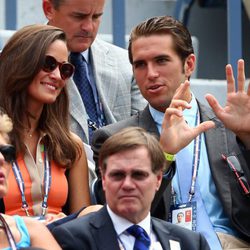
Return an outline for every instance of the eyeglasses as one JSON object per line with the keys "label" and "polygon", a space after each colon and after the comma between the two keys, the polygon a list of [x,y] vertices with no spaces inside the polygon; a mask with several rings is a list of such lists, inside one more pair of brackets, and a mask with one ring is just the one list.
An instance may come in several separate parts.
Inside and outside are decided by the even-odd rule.
{"label": "eyeglasses", "polygon": [[250,188],[246,178],[244,175],[244,172],[238,159],[236,156],[230,156],[226,157],[226,156],[222,154],[222,158],[227,161],[228,165],[231,170],[235,175],[240,186],[244,194],[245,195],[249,196],[250,194]]}
{"label": "eyeglasses", "polygon": [[5,145],[0,145],[0,152],[3,156],[6,162],[10,163],[16,160],[16,151],[14,146],[13,145],[9,145],[7,144]]}
{"label": "eyeglasses", "polygon": [[75,68],[71,63],[67,62],[60,63],[52,56],[47,55],[45,58],[44,65],[43,63],[42,70],[49,73],[53,71],[59,66],[59,68],[60,74],[62,79],[65,80],[69,78],[73,75]]}

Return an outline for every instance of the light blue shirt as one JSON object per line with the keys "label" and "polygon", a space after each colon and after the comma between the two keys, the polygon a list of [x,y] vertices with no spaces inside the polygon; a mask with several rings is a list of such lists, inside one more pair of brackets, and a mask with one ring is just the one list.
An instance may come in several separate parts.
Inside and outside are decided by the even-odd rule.
{"label": "light blue shirt", "polygon": [[[237,232],[233,230],[230,222],[224,211],[216,190],[216,189],[210,169],[206,147],[204,133],[201,136],[201,146],[200,161],[197,180],[196,186],[199,190],[202,198],[202,201],[211,224],[215,232],[221,232],[237,236]],[[192,164],[194,140],[190,144],[180,151],[176,156],[176,164],[177,168],[176,173],[173,179],[172,184],[177,196],[177,203],[187,202],[188,189],[185,200],[180,199],[186,194],[181,194],[179,184],[178,173],[178,169],[185,168],[185,164],[188,162]],[[194,127],[195,125],[195,121],[198,105],[194,95],[192,95],[191,106],[193,108],[184,110],[183,114],[189,126]],[[153,118],[156,123],[159,133],[161,133],[161,125],[165,114],[156,110],[150,106],[149,109],[151,114]],[[212,240],[208,242],[212,250],[213,249],[218,249],[217,246],[218,246],[217,237],[211,235]],[[201,228],[197,224],[197,231],[202,233],[206,236],[207,231],[206,228]],[[182,154],[182,159],[177,155]],[[191,179],[190,184],[191,186]]]}

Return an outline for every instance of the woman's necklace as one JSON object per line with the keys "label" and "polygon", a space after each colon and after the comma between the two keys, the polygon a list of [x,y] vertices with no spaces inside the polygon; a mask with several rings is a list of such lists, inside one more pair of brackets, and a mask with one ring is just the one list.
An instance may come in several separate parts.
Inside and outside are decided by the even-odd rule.
{"label": "woman's necklace", "polygon": [[31,128],[27,128],[26,131],[27,137],[32,138],[33,138],[36,133],[36,129],[33,130],[33,132]]}
{"label": "woman's necklace", "polygon": [[35,120],[36,120],[36,116],[32,114],[28,111],[26,111],[27,118],[28,122],[28,126],[27,131],[28,137],[32,138],[36,130],[33,130],[32,132],[31,128],[31,124],[30,119]]}
{"label": "woman's necklace", "polygon": [[33,133],[36,131],[31,132],[30,128],[29,130],[28,128],[27,133],[29,138],[32,138],[33,137]]}

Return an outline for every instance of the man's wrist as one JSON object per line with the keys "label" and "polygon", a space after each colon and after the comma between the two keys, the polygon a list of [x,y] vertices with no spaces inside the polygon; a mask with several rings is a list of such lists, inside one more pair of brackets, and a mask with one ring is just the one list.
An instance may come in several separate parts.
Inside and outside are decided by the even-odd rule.
{"label": "man's wrist", "polygon": [[171,162],[175,161],[176,155],[174,154],[175,155],[164,152],[165,159],[169,162]]}

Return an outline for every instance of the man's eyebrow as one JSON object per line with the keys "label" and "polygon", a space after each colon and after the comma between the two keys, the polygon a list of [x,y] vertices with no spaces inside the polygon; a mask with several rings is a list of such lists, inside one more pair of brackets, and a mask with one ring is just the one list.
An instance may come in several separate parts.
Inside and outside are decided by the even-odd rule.
{"label": "man's eyebrow", "polygon": [[[161,54],[159,55],[158,55],[154,57],[153,56],[153,60],[155,60],[163,58],[170,59],[171,57],[169,55],[165,54]],[[147,61],[144,59],[139,59],[132,62],[134,64],[141,63]]]}
{"label": "man's eyebrow", "polygon": [[163,54],[159,55],[153,58],[155,59],[159,59],[163,58],[170,59],[170,56],[166,54]]}
{"label": "man's eyebrow", "polygon": [[103,12],[98,12],[100,13],[94,13],[93,16],[102,16],[103,14]]}
{"label": "man's eyebrow", "polygon": [[[88,12],[78,11],[72,11],[71,15],[86,16],[90,15],[92,14]],[[93,16],[102,16],[103,14],[103,12],[98,12],[100,13],[94,13]]]}

